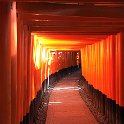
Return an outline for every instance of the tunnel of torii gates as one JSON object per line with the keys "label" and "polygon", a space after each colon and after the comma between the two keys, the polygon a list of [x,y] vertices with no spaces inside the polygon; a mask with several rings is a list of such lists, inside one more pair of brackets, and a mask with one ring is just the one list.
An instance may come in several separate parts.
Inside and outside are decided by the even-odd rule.
{"label": "tunnel of torii gates", "polygon": [[59,71],[63,68],[67,68],[73,66],[79,65],[81,61],[82,74],[86,79],[94,88],[99,90],[109,98],[116,101],[117,105],[124,106],[124,51],[124,32],[118,32],[115,34],[105,36],[100,39],[89,40],[85,40],[84,36],[80,35],[58,35],[41,32],[40,33],[28,31],[28,26],[23,24],[23,22],[20,18],[16,18],[16,4],[14,3],[11,9],[9,2],[0,3],[0,124],[16,124],[20,122],[23,118],[29,111],[30,104],[32,100],[36,97],[37,93],[42,86],[42,82],[52,74]]}

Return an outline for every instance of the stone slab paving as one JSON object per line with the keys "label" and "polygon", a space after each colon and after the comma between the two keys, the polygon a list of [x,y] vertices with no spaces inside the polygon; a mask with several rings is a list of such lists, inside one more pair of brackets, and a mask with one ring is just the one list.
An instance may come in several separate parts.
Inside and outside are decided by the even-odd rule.
{"label": "stone slab paving", "polygon": [[56,86],[54,88],[50,96],[49,101],[48,109],[47,113],[46,124],[98,124],[94,117],[90,111],[87,107],[85,103],[82,99],[79,94],[79,89],[77,81],[80,77],[80,72],[78,71],[74,73],[69,75],[69,76],[64,78],[58,82]]}

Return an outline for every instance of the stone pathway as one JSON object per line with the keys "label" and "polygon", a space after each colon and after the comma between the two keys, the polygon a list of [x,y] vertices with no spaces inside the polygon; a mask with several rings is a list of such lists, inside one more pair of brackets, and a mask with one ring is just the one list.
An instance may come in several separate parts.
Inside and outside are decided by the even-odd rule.
{"label": "stone pathway", "polygon": [[80,71],[78,71],[72,74],[67,77],[66,77],[59,81],[55,87],[54,88],[50,96],[49,101],[48,109],[47,113],[46,124],[98,124],[94,117],[90,111],[87,107],[85,103],[82,99],[80,95],[79,94],[79,89],[77,81],[80,77]]}

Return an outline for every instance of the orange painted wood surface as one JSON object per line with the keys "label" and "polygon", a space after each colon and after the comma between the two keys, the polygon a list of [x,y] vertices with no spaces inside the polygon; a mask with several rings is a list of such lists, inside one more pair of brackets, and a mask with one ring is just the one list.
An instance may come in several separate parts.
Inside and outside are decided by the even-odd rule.
{"label": "orange painted wood surface", "polygon": [[82,67],[82,73],[90,84],[94,86],[94,88],[99,90],[103,92],[107,97],[112,99],[117,101],[115,102],[121,106],[124,106],[124,91],[123,93],[124,87],[123,83],[124,79],[123,73],[124,67],[124,48],[123,50],[124,44],[123,40],[124,38],[124,34],[122,33],[117,33],[119,34],[115,35],[108,36],[108,38],[100,42],[94,43],[96,44],[88,45],[81,49]]}
{"label": "orange painted wood surface", "polygon": [[3,124],[11,124],[11,43],[10,37],[11,27],[10,28],[11,22],[10,7],[8,3],[9,2],[0,2],[0,123]]}

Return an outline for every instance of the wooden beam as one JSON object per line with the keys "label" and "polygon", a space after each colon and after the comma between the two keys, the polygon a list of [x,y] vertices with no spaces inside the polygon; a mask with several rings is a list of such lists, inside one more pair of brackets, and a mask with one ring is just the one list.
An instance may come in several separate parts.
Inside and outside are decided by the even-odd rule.
{"label": "wooden beam", "polygon": [[14,0],[12,1],[21,2],[53,2],[66,3],[123,3],[124,1],[122,0],[77,0],[79,1],[75,0]]}
{"label": "wooden beam", "polygon": [[81,41],[83,41],[81,42],[86,41],[93,41],[91,42],[95,41],[99,41],[107,38],[107,36],[105,35],[57,35],[53,34],[52,36],[52,34],[38,33],[34,33],[32,34],[39,36],[37,37],[41,37],[41,36],[45,38],[45,37],[50,39],[54,39],[52,40],[56,39],[70,41],[78,41],[76,40]]}
{"label": "wooden beam", "polygon": [[[38,31],[37,29],[33,29],[31,28],[31,31],[32,33],[47,33],[47,34],[51,34],[51,35],[60,35],[61,34],[61,35],[107,35],[108,36],[108,35],[116,35],[118,32],[115,32],[114,31],[112,32],[112,31],[107,31],[107,32],[104,32],[104,31],[103,32],[102,31],[101,32],[100,31],[98,32],[98,31],[96,32],[94,31],[94,32],[90,32],[90,31],[88,32],[79,31],[77,32],[77,31],[43,31],[39,29]],[[119,32],[120,32],[120,31]]]}
{"label": "wooden beam", "polygon": [[124,22],[124,18],[113,18],[99,17],[91,17],[77,16],[68,16],[54,15],[50,15],[46,14],[48,15],[40,14],[25,13],[19,13],[21,14],[21,18],[24,20],[31,21],[38,21],[38,20],[43,22],[48,21],[62,21],[60,22],[65,21],[71,21],[75,22],[79,21],[86,22]]}
{"label": "wooden beam", "polygon": [[27,3],[29,2],[25,3],[27,2],[20,2],[22,3],[17,3],[17,9],[18,13],[26,13],[43,14],[57,15],[72,16],[77,16],[94,17],[101,17],[118,18],[124,18],[124,6],[118,7],[99,6],[93,5],[95,4],[87,5],[83,5],[67,4],[52,3],[42,2],[33,2]]}
{"label": "wooden beam", "polygon": [[124,28],[124,22],[89,22],[85,21],[85,23],[83,20],[83,22],[79,20],[77,21],[65,21],[67,20],[63,21],[44,21],[40,20],[42,21],[37,20],[33,21],[26,21],[25,19],[24,24],[27,24],[31,26],[41,26],[46,27],[44,26],[49,27],[53,27],[53,28],[58,26],[61,27],[66,27],[64,28],[71,27],[102,27],[107,28],[111,27],[116,28]]}
{"label": "wooden beam", "polygon": [[84,32],[88,33],[89,32],[94,32],[92,33],[97,32],[113,32],[111,33],[117,32],[124,31],[124,29],[122,28],[115,28],[115,29],[112,27],[104,28],[106,27],[59,27],[55,26],[57,27],[53,27],[39,26],[33,26],[32,28],[31,26],[31,31],[35,31],[50,32]]}

